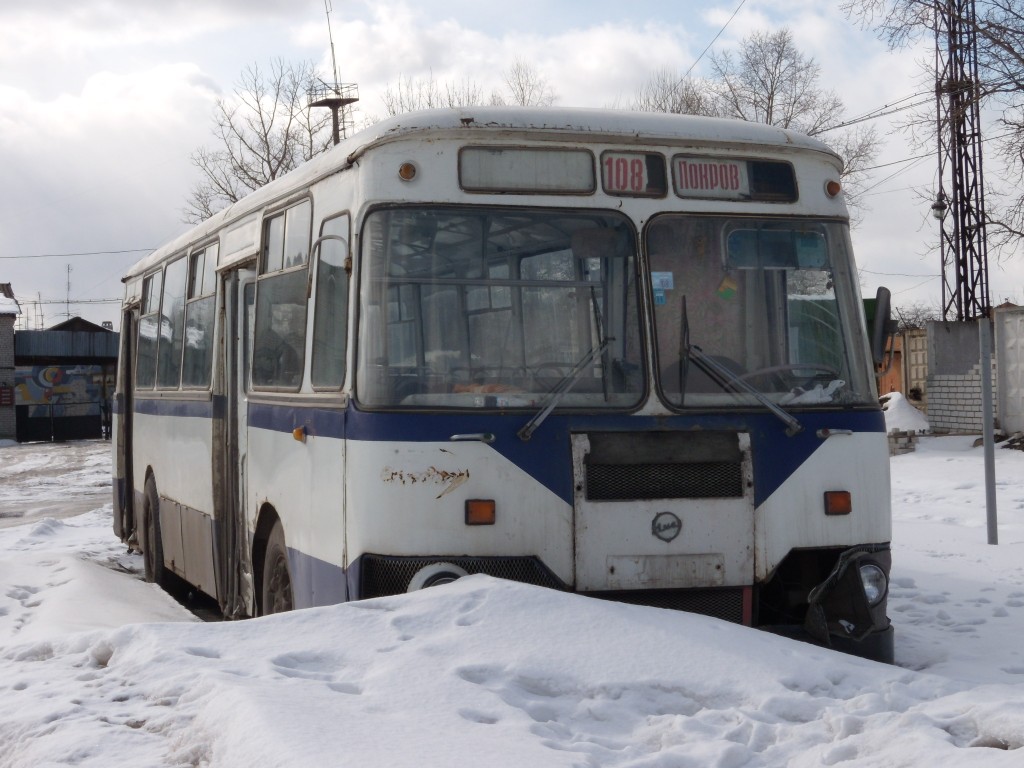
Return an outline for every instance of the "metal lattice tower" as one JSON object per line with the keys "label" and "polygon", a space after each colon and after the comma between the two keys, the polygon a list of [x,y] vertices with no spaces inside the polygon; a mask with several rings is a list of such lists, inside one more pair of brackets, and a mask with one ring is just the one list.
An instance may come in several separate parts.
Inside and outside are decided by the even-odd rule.
{"label": "metal lattice tower", "polygon": [[936,0],[935,11],[936,48],[936,83],[939,189],[933,209],[941,223],[940,249],[943,274],[943,319],[963,320],[988,316],[990,308],[982,158],[975,0]]}

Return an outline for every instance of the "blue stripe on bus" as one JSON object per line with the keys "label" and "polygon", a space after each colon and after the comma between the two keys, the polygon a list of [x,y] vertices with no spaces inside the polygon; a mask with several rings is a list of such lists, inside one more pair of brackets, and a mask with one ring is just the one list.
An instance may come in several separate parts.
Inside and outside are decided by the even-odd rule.
{"label": "blue stripe on bus", "polygon": [[[134,404],[134,412],[142,414],[181,417],[206,418],[213,418],[215,414],[214,399],[190,400],[166,398],[155,398],[151,399],[135,399]],[[218,416],[223,415],[218,407]],[[224,398],[214,398],[222,401]]]}
{"label": "blue stripe on bus", "polygon": [[[516,433],[533,415],[529,412],[502,413],[486,412],[433,413],[360,411],[350,404],[346,411],[293,403],[250,403],[248,407],[248,425],[253,428],[290,433],[301,425],[309,436],[368,441],[448,442],[451,435],[489,432],[496,435],[491,447],[569,504],[574,498],[570,433],[593,431],[683,431],[702,430],[748,432],[752,440],[755,505],[760,505],[800,467],[823,442],[815,433],[822,429],[885,433],[884,414],[879,410],[808,411],[797,414],[805,430],[790,438],[784,434],[785,427],[773,414],[762,412],[709,413],[675,416],[639,416],[619,413],[551,414],[529,441],[521,441]],[[210,417],[224,413],[221,396],[211,401],[189,401],[165,399],[136,400],[136,412],[165,415]]]}
{"label": "blue stripe on bus", "polygon": [[346,571],[341,567],[294,549],[288,546],[288,558],[291,571],[294,607],[301,608],[324,606],[346,602],[348,598]]}
{"label": "blue stripe on bus", "polygon": [[488,432],[496,435],[491,447],[568,503],[574,502],[570,433],[593,431],[733,431],[750,433],[753,459],[755,505],[761,504],[824,443],[815,433],[820,429],[847,429],[857,432],[885,432],[884,416],[880,410],[809,412],[798,415],[805,429],[794,437],[784,435],[785,425],[768,413],[699,414],[676,417],[652,417],[623,414],[552,414],[527,442],[520,440],[516,433],[531,418],[529,413],[501,414],[460,414],[372,413],[349,409],[345,437],[351,440],[435,442],[447,442],[452,434]]}
{"label": "blue stripe on bus", "polygon": [[297,427],[305,427],[307,435],[342,439],[345,434],[346,411],[291,403],[277,404],[255,403],[249,402],[247,410],[249,427],[272,431],[292,433]]}

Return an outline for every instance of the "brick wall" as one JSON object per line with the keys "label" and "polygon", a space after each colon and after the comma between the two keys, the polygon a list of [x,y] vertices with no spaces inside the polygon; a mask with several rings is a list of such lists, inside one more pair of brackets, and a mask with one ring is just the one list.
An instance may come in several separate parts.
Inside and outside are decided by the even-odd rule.
{"label": "brick wall", "polygon": [[[964,374],[940,374],[930,373],[927,381],[928,403],[927,415],[932,432],[977,434],[983,432],[980,364],[976,364]],[[996,365],[994,360],[992,366],[992,392],[994,417],[998,420],[998,403],[996,387]]]}

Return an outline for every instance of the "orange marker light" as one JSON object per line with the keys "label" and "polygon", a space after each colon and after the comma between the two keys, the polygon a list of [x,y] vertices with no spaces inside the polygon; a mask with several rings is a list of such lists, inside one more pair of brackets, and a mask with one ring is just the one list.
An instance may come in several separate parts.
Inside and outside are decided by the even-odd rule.
{"label": "orange marker light", "polygon": [[824,493],[825,514],[830,516],[839,515],[847,515],[851,513],[852,509],[852,501],[850,492],[846,491],[830,491]]}
{"label": "orange marker light", "polygon": [[831,198],[837,197],[842,190],[841,183],[835,180],[831,180],[826,183],[825,188],[826,194]]}
{"label": "orange marker light", "polygon": [[398,174],[403,181],[410,181],[416,176],[417,170],[415,165],[410,162],[405,162],[399,167]]}
{"label": "orange marker light", "polygon": [[465,521],[466,525],[494,525],[496,517],[496,507],[495,500],[471,499],[465,501]]}

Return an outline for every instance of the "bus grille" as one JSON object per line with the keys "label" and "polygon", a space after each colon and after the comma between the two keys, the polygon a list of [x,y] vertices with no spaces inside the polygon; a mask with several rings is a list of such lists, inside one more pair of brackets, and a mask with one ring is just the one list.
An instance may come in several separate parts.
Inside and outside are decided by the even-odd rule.
{"label": "bus grille", "polygon": [[588,463],[586,467],[586,496],[587,500],[606,501],[694,498],[734,498],[743,496],[742,465],[736,462],[717,462],[622,464],[615,465]]}
{"label": "bus grille", "polygon": [[481,573],[498,578],[562,590],[566,587],[554,574],[535,557],[447,557],[443,556],[409,557],[366,554],[361,557],[361,598],[370,598],[405,593],[413,576],[424,567],[433,563],[447,562],[459,566],[469,574]]}
{"label": "bus grille", "polygon": [[611,601],[689,612],[708,616],[736,623],[743,623],[743,589],[724,588],[723,589],[647,590],[581,593],[588,596]]}

